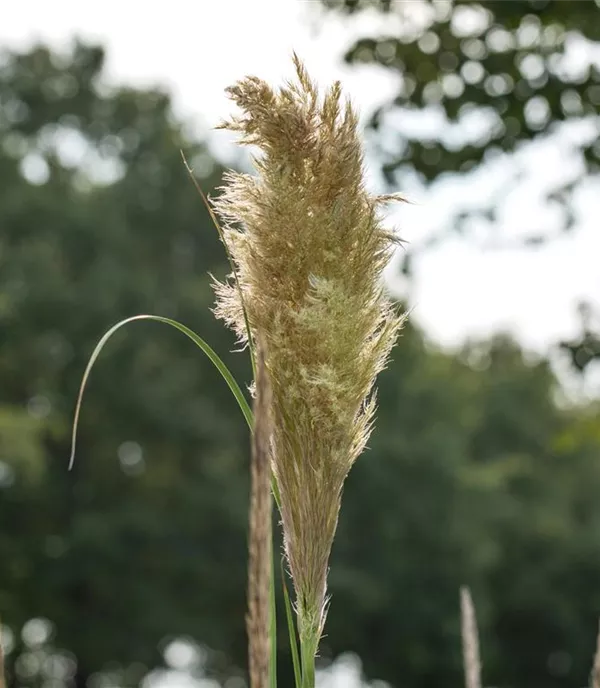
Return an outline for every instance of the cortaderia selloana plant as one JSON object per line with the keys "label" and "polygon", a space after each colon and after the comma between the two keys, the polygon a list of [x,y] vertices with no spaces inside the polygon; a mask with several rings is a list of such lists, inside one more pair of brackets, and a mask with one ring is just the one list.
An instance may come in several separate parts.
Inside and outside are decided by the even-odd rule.
{"label": "cortaderia selloana plant", "polygon": [[223,283],[215,282],[216,316],[223,319],[249,348],[257,383],[254,387],[256,419],[242,390],[220,358],[200,336],[177,321],[159,315],[137,315],[115,324],[99,341],[84,373],[76,408],[72,442],[72,464],[82,397],[91,369],[108,339],[121,327],[136,320],[155,320],[176,328],[195,342],[216,366],[231,389],[253,434],[248,621],[251,688],[276,687],[275,616],[272,532],[266,514],[270,504],[264,466],[270,463],[271,485],[283,527],[284,551],[295,592],[295,611],[300,650],[298,654],[292,608],[284,585],[285,600],[297,688],[315,688],[315,658],[326,618],[328,564],[337,524],[344,482],[352,466],[365,447],[373,425],[375,409],[374,382],[384,366],[404,320],[384,292],[383,274],[399,238],[383,226],[381,208],[386,202],[404,199],[395,195],[372,196],[365,187],[363,154],[356,110],[343,98],[339,81],[321,95],[300,61],[294,54],[295,79],[276,91],[257,77],[247,77],[227,90],[240,112],[220,127],[239,132],[241,144],[255,146],[255,175],[228,172],[221,193],[212,206],[198,188],[212,216],[231,265],[231,276]]}
{"label": "cortaderia selloana plant", "polygon": [[257,175],[228,172],[223,192],[214,204],[224,223],[223,234],[236,270],[227,283],[216,283],[216,315],[226,321],[245,344],[258,338],[266,342],[266,365],[272,388],[272,467],[278,489],[286,555],[294,585],[303,679],[306,687],[314,683],[314,659],[325,622],[328,563],[338,519],[343,483],[352,465],[363,450],[371,430],[375,408],[374,380],[385,364],[403,321],[384,294],[382,275],[398,238],[381,224],[380,205],[393,197],[372,197],[365,188],[363,155],[356,113],[349,101],[342,102],[340,83],[335,83],[322,98],[299,59],[295,57],[296,79],[276,92],[262,80],[248,76],[227,91],[242,113],[220,126],[241,133],[241,143],[257,147],[259,153],[253,158]]}

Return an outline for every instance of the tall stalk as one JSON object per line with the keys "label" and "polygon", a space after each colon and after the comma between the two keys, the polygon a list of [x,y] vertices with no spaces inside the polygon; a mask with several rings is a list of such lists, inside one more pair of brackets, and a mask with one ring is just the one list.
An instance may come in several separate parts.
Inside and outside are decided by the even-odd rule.
{"label": "tall stalk", "polygon": [[250,507],[249,514],[248,614],[247,623],[250,684],[251,688],[268,688],[271,656],[270,634],[272,634],[270,613],[273,566],[272,561],[272,501],[270,479],[270,442],[271,432],[270,411],[271,407],[270,390],[265,368],[263,348],[259,346],[257,361],[256,392],[254,407],[254,428],[252,440]]}
{"label": "tall stalk", "polygon": [[2,641],[2,625],[0,621],[0,688],[6,688],[5,674],[4,657]]}
{"label": "tall stalk", "polygon": [[313,643],[301,642],[302,674],[302,688],[314,688],[315,684],[315,658],[317,649]]}

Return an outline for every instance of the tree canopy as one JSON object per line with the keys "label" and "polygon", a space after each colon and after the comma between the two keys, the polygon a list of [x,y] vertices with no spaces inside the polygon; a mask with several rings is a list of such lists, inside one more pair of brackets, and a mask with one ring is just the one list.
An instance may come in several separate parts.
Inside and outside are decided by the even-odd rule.
{"label": "tree canopy", "polygon": [[[387,29],[376,35],[362,35],[349,49],[344,58],[351,64],[375,63],[399,78],[398,94],[374,113],[369,124],[375,130],[385,176],[391,186],[401,186],[406,175],[416,171],[420,178],[429,182],[449,173],[468,173],[504,153],[512,154],[530,142],[540,141],[568,130],[581,132],[570,144],[581,160],[579,172],[548,192],[548,202],[562,203],[566,212],[575,184],[586,175],[597,175],[600,168],[600,148],[598,144],[598,116],[600,105],[600,31],[598,3],[591,0],[564,2],[557,0],[439,0],[419,0],[408,2],[385,0],[322,0],[326,7],[350,14],[372,7],[390,16]],[[414,121],[414,113],[428,113],[436,121],[435,131],[418,132],[405,124]],[[513,178],[508,188],[502,187],[491,207],[480,208],[493,219],[500,201],[520,178]],[[566,213],[563,226],[570,228],[573,218]]]}
{"label": "tree canopy", "polygon": [[[563,232],[573,230],[579,218],[574,203],[582,182],[600,184],[600,11],[598,0],[409,0],[321,0],[324,6],[334,12],[352,15],[375,10],[389,18],[379,33],[363,32],[345,53],[345,60],[351,65],[375,64],[398,79],[398,93],[374,112],[368,124],[386,182],[392,190],[403,190],[414,176],[429,186],[452,174],[467,179],[483,171],[491,178],[497,173],[496,162],[511,159],[511,173],[500,177],[490,198],[472,198],[447,219],[446,231],[459,232],[468,239],[490,235],[489,246],[514,246],[514,238],[503,237],[498,227],[515,190],[529,184],[532,196],[541,195],[540,206],[555,213],[555,226],[521,227],[518,233],[523,246],[535,247]],[[596,327],[588,328],[589,319],[583,319],[581,336],[563,343],[576,369],[583,371],[600,357],[600,337]],[[533,165],[534,173],[528,173],[516,155],[522,153],[536,154],[535,147],[551,142],[561,149],[564,162],[558,178],[539,185],[546,175],[542,156]],[[411,250],[407,253],[406,270],[410,269]]]}

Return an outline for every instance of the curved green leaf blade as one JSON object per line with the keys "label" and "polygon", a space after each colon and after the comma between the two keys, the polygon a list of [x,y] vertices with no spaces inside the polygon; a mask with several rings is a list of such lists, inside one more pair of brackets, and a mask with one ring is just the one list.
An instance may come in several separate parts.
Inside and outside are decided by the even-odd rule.
{"label": "curved green leaf blade", "polygon": [[219,371],[232,392],[251,431],[253,426],[253,413],[237,382],[227,367],[213,349],[197,334],[179,322],[162,316],[143,314],[124,319],[112,327],[105,333],[96,346],[90,358],[83,376],[76,405],[72,432],[71,453],[69,463],[69,471],[72,467],[74,462],[76,447],[77,432],[83,396],[91,370],[105,345],[115,332],[129,323],[140,320],[151,320],[167,324],[179,330],[189,338],[204,352]]}
{"label": "curved green leaf blade", "polygon": [[281,571],[285,604],[287,622],[293,666],[296,688],[301,688],[302,684],[301,677],[300,662],[298,650],[298,644],[296,631],[294,623],[294,617],[288,589],[286,584],[284,567],[282,560],[281,565]]}

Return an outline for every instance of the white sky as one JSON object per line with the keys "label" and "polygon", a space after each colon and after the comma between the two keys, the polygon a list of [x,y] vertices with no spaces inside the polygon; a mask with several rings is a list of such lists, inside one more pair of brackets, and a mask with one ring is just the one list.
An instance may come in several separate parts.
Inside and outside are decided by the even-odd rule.
{"label": "white sky", "polygon": [[[108,75],[111,81],[165,85],[173,93],[177,112],[205,132],[231,110],[222,90],[249,72],[276,83],[291,75],[289,54],[296,49],[318,81],[325,84],[338,77],[364,115],[394,92],[395,79],[376,68],[348,69],[339,58],[353,36],[391,27],[389,21],[372,14],[343,21],[321,16],[319,2],[308,0],[175,0],[165,3],[105,0],[101,3],[84,3],[73,0],[23,0],[11,3],[0,24],[0,46],[23,47],[40,38],[62,48],[75,36],[101,41],[108,49]],[[416,276],[410,294],[414,317],[436,341],[453,346],[468,336],[484,336],[498,329],[513,331],[526,347],[543,352],[551,344],[578,331],[576,303],[584,298],[600,306],[600,234],[597,227],[600,202],[600,183],[583,185],[580,196],[582,217],[575,231],[537,250],[487,250],[455,237],[428,251],[416,264]],[[446,224],[454,208],[493,192],[513,168],[501,159],[493,168],[470,180],[451,180],[432,191],[408,190],[414,205],[399,208],[394,218],[404,238],[417,245]],[[556,217],[535,198],[538,192],[577,164],[571,155],[567,137],[558,145],[541,145],[520,154],[517,160],[528,182],[515,189],[501,223],[504,236],[515,236],[551,226]],[[217,131],[213,136],[222,142],[227,135]]]}

